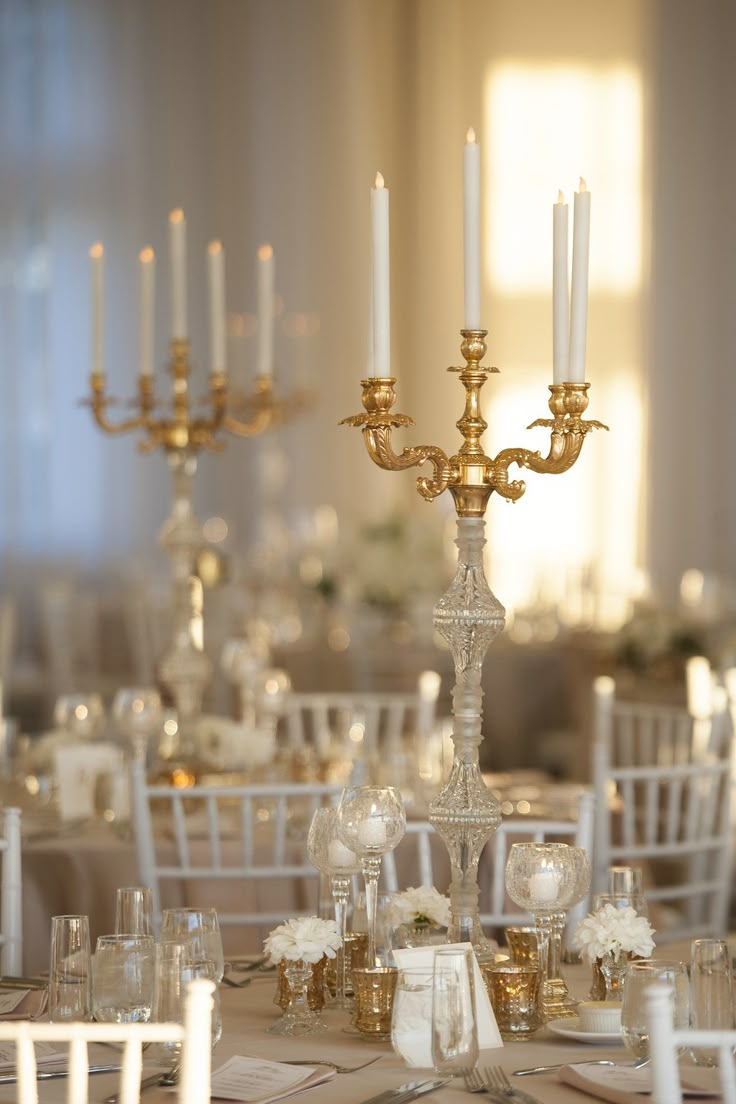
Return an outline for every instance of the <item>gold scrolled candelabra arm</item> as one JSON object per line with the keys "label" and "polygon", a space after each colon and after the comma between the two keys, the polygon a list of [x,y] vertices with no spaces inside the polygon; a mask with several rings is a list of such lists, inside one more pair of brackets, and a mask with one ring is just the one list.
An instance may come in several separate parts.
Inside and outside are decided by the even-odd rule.
{"label": "gold scrolled candelabra arm", "polygon": [[524,480],[509,480],[509,467],[514,464],[541,474],[562,474],[571,468],[578,459],[586,434],[597,428],[608,429],[606,425],[596,420],[584,421],[582,416],[588,405],[588,383],[563,383],[550,385],[550,396],[548,404],[553,417],[549,419],[537,419],[526,428],[545,427],[551,430],[550,448],[547,456],[542,456],[541,452],[520,448],[509,448],[501,451],[490,464],[489,479],[497,493],[513,502],[521,497],[525,490]]}
{"label": "gold scrolled candelabra arm", "polygon": [[[274,399],[272,377],[260,374],[255,381],[254,395],[242,398],[236,403],[231,401],[222,422],[223,428],[237,436],[248,437],[257,436],[275,423],[285,420],[281,408],[285,404]],[[244,416],[240,417],[232,411],[238,407],[243,410]]]}
{"label": "gold scrolled candelabra arm", "polygon": [[426,500],[431,501],[447,488],[452,477],[452,470],[447,456],[440,448],[433,446],[408,446],[398,453],[392,448],[391,435],[393,429],[414,425],[414,421],[406,415],[390,412],[395,400],[395,378],[381,377],[371,377],[361,381],[363,404],[366,412],[343,419],[340,423],[362,428],[367,451],[374,462],[383,469],[395,471],[421,465],[428,461],[434,466],[434,478],[420,477],[416,481],[419,492]]}
{"label": "gold scrolled candelabra arm", "polygon": [[90,376],[91,398],[82,400],[82,404],[90,406],[96,423],[105,433],[112,435],[122,434],[146,427],[152,413],[154,405],[153,385],[150,377],[139,376],[137,404],[139,412],[133,417],[117,422],[110,421],[107,411],[117,401],[106,395],[106,378],[103,372],[93,372]]}

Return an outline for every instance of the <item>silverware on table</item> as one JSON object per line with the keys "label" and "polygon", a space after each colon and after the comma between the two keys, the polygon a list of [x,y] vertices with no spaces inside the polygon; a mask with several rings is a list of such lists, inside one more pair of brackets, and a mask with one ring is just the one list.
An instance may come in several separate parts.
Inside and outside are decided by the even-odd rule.
{"label": "silverware on table", "polygon": [[48,980],[40,977],[29,977],[5,975],[0,977],[0,989],[25,989],[44,990],[48,988]]}
{"label": "silverware on table", "polygon": [[486,1067],[481,1071],[476,1069],[465,1075],[464,1079],[466,1088],[472,1093],[484,1092],[495,1102],[511,1102],[511,1104],[539,1104],[538,1100],[525,1092],[512,1086],[504,1070],[500,1066]]}
{"label": "silverware on table", "polygon": [[[181,1067],[181,1061],[178,1061],[169,1071],[159,1071],[142,1079],[140,1083],[140,1090],[141,1094],[145,1089],[160,1086],[171,1086],[177,1083],[179,1074]],[[104,1104],[118,1104],[120,1097],[120,1093],[116,1092],[105,1099]]]}
{"label": "silverware on table", "polygon": [[406,1104],[420,1096],[433,1091],[446,1085],[453,1079],[449,1077],[438,1079],[409,1082],[394,1089],[385,1091],[360,1103],[363,1104]]}
{"label": "silverware on table", "polygon": [[[35,1078],[39,1081],[64,1078],[69,1076],[69,1070],[52,1070],[46,1071],[39,1069]],[[119,1072],[121,1068],[119,1065],[91,1065],[88,1070],[89,1075],[101,1073]],[[18,1079],[17,1074],[0,1076],[0,1085],[11,1084],[17,1083]]]}
{"label": "silverware on table", "polygon": [[248,987],[251,983],[253,979],[250,977],[238,981],[225,974],[222,979],[222,983],[229,987],[233,987],[237,989],[242,989]]}
{"label": "silverware on table", "polygon": [[513,1076],[525,1076],[529,1075],[556,1071],[567,1065],[596,1065],[613,1066],[620,1065],[624,1068],[631,1068],[638,1069],[644,1067],[651,1061],[651,1057],[647,1057],[638,1059],[632,1063],[618,1063],[612,1060],[591,1060],[583,1062],[569,1062],[550,1065],[539,1066],[513,1071]]}
{"label": "silverware on table", "polygon": [[378,1055],[359,1065],[350,1067],[338,1064],[330,1060],[318,1059],[280,1060],[282,1064],[289,1064],[309,1066],[314,1065],[321,1065],[331,1068],[340,1074],[352,1073],[361,1070],[374,1063],[380,1060],[383,1055]]}

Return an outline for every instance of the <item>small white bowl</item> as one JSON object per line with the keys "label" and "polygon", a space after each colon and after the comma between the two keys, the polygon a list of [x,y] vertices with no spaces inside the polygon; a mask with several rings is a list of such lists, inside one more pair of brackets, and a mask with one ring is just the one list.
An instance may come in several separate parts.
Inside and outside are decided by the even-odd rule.
{"label": "small white bowl", "polygon": [[582,1030],[597,1033],[613,1033],[619,1030],[621,1026],[621,1019],[622,1003],[612,1001],[602,1001],[598,1002],[586,1001],[578,1004],[578,1015]]}

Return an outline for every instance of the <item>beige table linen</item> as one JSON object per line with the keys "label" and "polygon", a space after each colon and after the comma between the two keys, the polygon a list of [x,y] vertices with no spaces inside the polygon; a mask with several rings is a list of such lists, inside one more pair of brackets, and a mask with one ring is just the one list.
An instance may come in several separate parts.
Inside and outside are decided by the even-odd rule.
{"label": "beige table linen", "polygon": [[[296,1039],[268,1035],[265,1031],[281,1014],[273,1002],[276,978],[272,975],[258,975],[248,988],[240,990],[223,988],[221,992],[224,1034],[213,1055],[213,1070],[234,1055],[246,1055],[274,1060],[328,1058],[343,1065],[357,1065],[377,1055],[380,1061],[359,1072],[336,1076],[332,1081],[294,1097],[308,1104],[357,1104],[380,1092],[418,1078],[419,1074],[406,1068],[387,1042],[373,1043],[351,1034],[345,1013],[327,1009],[325,1016],[330,1031],[318,1038]],[[543,1064],[572,1063],[604,1058],[623,1063],[632,1060],[623,1046],[595,1046],[556,1037],[546,1027],[530,1041],[506,1043],[502,1049],[482,1052],[479,1065],[499,1064],[511,1075],[514,1070]],[[543,1104],[584,1104],[595,1099],[558,1081],[556,1074],[542,1074],[513,1081]],[[469,1104],[474,1099],[481,1101],[483,1097],[473,1097],[465,1091],[460,1081],[455,1080],[449,1086],[424,1098],[430,1104]],[[590,968],[584,965],[567,968],[566,974],[571,989],[578,998],[586,996],[590,983]],[[39,1104],[60,1104],[64,1099],[64,1081],[39,1084]],[[100,1075],[93,1078],[91,1100],[99,1102],[116,1089],[115,1075]],[[156,1090],[145,1092],[145,1104],[162,1104],[176,1097]],[[12,1101],[14,1097],[12,1088],[0,1087],[0,1101]],[[687,947],[667,948],[668,958],[687,953]],[[95,1056],[107,1062],[112,1052],[107,1048],[99,1048]],[[714,1079],[717,1085],[717,1071],[707,1071]]]}

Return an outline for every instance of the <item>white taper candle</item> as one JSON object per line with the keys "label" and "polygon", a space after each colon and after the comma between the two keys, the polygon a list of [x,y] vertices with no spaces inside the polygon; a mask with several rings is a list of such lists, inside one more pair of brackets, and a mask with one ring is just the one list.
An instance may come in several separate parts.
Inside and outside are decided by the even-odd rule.
{"label": "white taper candle", "polygon": [[564,195],[560,190],[557,201],[553,206],[553,384],[560,384],[568,380],[569,348],[569,317],[568,206],[564,201]]}
{"label": "white taper candle", "polygon": [[102,243],[98,242],[89,249],[91,288],[91,360],[93,373],[104,374],[104,251]]}
{"label": "white taper candle", "polygon": [[476,138],[474,129],[470,128],[467,133],[464,150],[463,167],[463,189],[464,193],[463,214],[464,236],[464,325],[466,329],[479,329],[481,324],[480,230],[480,148]]}
{"label": "white taper candle", "polygon": [[171,339],[186,340],[188,335],[187,320],[186,236],[186,221],[182,210],[178,208],[170,213],[169,220],[169,231],[171,274]]}
{"label": "white taper candle", "polygon": [[390,269],[389,228],[389,191],[385,187],[383,175],[379,172],[376,176],[375,186],[371,193],[373,284],[373,365],[372,374],[376,377],[390,377]]}
{"label": "white taper candle", "polygon": [[140,251],[139,257],[139,371],[141,376],[152,376],[154,368],[155,268],[155,255],[152,247],[148,246]]}
{"label": "white taper candle", "polygon": [[574,196],[574,216],[570,327],[570,344],[568,381],[575,383],[585,382],[585,366],[587,319],[590,220],[590,194],[587,190],[585,180],[581,177],[579,190]]}
{"label": "white taper candle", "polygon": [[275,260],[272,245],[264,244],[257,251],[258,265],[258,352],[257,371],[259,376],[271,376],[273,372],[274,295],[275,285]]}
{"label": "white taper candle", "polygon": [[210,318],[210,373],[215,374],[224,374],[226,370],[226,319],[224,251],[220,241],[212,241],[208,247],[208,275]]}

